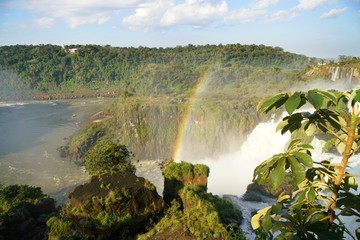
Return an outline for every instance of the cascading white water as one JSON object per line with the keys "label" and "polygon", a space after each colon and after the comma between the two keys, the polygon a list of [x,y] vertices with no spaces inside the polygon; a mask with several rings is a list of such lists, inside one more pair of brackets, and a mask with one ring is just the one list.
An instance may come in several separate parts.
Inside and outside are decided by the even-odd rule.
{"label": "cascading white water", "polygon": [[287,143],[288,143],[290,135],[289,134],[281,135],[281,133],[275,131],[276,127],[278,123],[274,120],[258,124],[241,147],[239,151],[221,156],[215,159],[211,159],[209,158],[201,160],[196,163],[203,163],[210,167],[210,173],[208,181],[208,191],[214,194],[230,194],[239,195],[243,194],[246,190],[247,185],[251,183],[254,169],[262,162],[273,155],[284,151]]}
{"label": "cascading white water", "polygon": [[[204,159],[199,162],[210,166],[210,175],[208,181],[208,191],[219,195],[230,194],[238,196],[226,196],[235,206],[242,210],[244,220],[242,226],[243,231],[249,233],[248,238],[253,239],[255,236],[251,234],[250,218],[254,212],[266,206],[272,205],[274,200],[265,197],[262,202],[252,202],[244,201],[241,196],[246,190],[247,186],[252,182],[252,177],[254,169],[262,162],[275,154],[284,152],[290,140],[290,134],[281,135],[279,132],[274,132],[279,122],[272,120],[271,121],[258,124],[248,137],[238,152],[231,153],[214,159]],[[314,161],[320,161],[326,159],[330,159],[334,162],[341,162],[341,156],[329,153],[323,153],[322,150],[325,142],[316,138],[314,138],[311,144],[314,148],[312,155]],[[350,169],[350,173],[360,173],[360,154],[353,155],[349,163]],[[348,217],[343,219],[351,232],[354,232],[357,227],[355,223],[355,218]],[[356,178],[359,183],[360,179]]]}

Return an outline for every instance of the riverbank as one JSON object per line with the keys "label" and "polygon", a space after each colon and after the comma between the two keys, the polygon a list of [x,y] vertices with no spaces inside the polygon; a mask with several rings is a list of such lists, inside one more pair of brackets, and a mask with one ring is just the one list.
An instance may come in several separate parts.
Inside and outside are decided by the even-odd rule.
{"label": "riverbank", "polygon": [[4,141],[0,141],[0,184],[6,185],[19,184],[24,184],[41,187],[45,193],[56,199],[57,203],[62,203],[67,199],[66,194],[70,189],[88,180],[88,176],[84,169],[61,157],[57,149],[61,146],[66,145],[70,136],[79,129],[81,123],[94,113],[101,110],[114,99],[108,98],[73,99],[68,99],[45,101],[36,100],[26,101],[11,101],[15,104],[7,104],[0,108],[0,132]]}
{"label": "riverbank", "polygon": [[93,92],[79,92],[75,94],[75,93],[70,92],[66,93],[67,92],[45,93],[32,93],[20,95],[16,95],[0,96],[0,101],[29,101],[33,100],[38,101],[61,100],[87,99],[96,98],[115,98],[119,95],[118,94],[117,92],[113,90],[114,91],[102,92],[97,91]]}

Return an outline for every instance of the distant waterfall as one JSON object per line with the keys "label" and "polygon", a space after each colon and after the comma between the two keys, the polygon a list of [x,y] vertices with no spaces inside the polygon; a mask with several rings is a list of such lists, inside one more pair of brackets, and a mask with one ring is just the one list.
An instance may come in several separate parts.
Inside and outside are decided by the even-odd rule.
{"label": "distant waterfall", "polygon": [[355,68],[339,67],[340,66],[334,67],[333,66],[329,68],[329,73],[331,76],[330,78],[332,82],[337,81],[343,81],[348,83],[351,84],[353,79],[354,69]]}
{"label": "distant waterfall", "polygon": [[330,67],[331,77],[331,81],[336,81],[337,77],[338,79],[339,67],[333,68],[335,67]]}

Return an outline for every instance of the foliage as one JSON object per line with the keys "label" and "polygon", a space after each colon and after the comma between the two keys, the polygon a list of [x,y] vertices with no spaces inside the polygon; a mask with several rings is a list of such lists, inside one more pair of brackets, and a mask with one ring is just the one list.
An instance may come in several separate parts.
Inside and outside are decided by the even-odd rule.
{"label": "foliage", "polygon": [[25,185],[11,185],[7,186],[0,186],[0,210],[1,216],[6,217],[16,216],[16,214],[21,213],[21,215],[31,215],[31,206],[36,205],[41,203],[41,201],[46,200],[52,201],[52,204],[54,204],[54,200],[49,198],[47,194],[43,194],[42,190],[38,187],[32,187]]}
{"label": "foliage", "polygon": [[205,192],[202,188],[192,187],[185,187],[180,194],[182,206],[178,200],[174,200],[163,218],[147,233],[139,237],[139,239],[152,239],[152,238],[166,233],[170,236],[178,231],[182,233],[189,233],[197,239],[245,239],[244,234],[238,229],[236,227],[239,223],[241,219],[241,213],[233,207],[232,203],[218,197]]}
{"label": "foliage", "polygon": [[[306,56],[289,53],[278,47],[274,48],[262,45],[247,45],[233,44],[231,45],[180,46],[173,48],[149,48],[145,47],[133,48],[120,48],[107,46],[85,45],[75,45],[62,47],[53,45],[26,46],[22,45],[0,47],[0,66],[8,70],[14,71],[23,84],[28,89],[36,92],[47,93],[61,92],[63,95],[76,96],[86,93],[104,93],[121,91],[139,95],[180,94],[191,90],[197,83],[199,77],[212,66],[218,65],[223,69],[228,69],[232,71],[240,66],[249,65],[257,67],[249,70],[238,76],[249,76],[258,68],[274,69],[282,75],[281,70],[298,69],[317,61]],[[230,79],[219,80],[226,84],[217,84],[221,86],[228,85]],[[70,53],[67,48],[77,48],[76,53]],[[8,95],[14,94],[9,91]]]}
{"label": "foliage", "polygon": [[130,239],[129,231],[134,223],[131,214],[128,212],[124,212],[124,210],[129,203],[131,197],[126,188],[118,191],[110,191],[108,195],[104,198],[100,197],[95,197],[89,198],[76,207],[69,204],[63,207],[59,216],[55,216],[49,219],[47,223],[50,230],[49,235],[50,237],[60,239],[104,239],[121,233],[125,234],[122,239]]}
{"label": "foliage", "polygon": [[[0,239],[5,236],[5,239],[14,239],[21,238],[25,228],[28,231],[34,231],[21,224],[28,222],[36,222],[36,220],[41,215],[47,215],[55,211],[55,201],[47,195],[43,193],[41,189],[37,187],[33,187],[25,185],[11,185],[7,186],[0,186]],[[42,231],[45,231],[45,226],[39,227],[39,231],[43,227]]]}
{"label": "foliage", "polygon": [[98,175],[106,173],[111,173],[118,172],[123,173],[130,172],[135,173],[135,167],[130,163],[130,159],[132,155],[127,149],[125,145],[117,145],[112,142],[108,140],[103,140],[99,142],[87,152],[87,154],[85,157],[85,166],[90,175]]}
{"label": "foliage", "polygon": [[163,171],[164,177],[168,179],[175,179],[181,181],[183,181],[185,177],[186,178],[191,178],[190,179],[198,177],[205,177],[207,178],[209,174],[209,169],[206,165],[202,164],[196,164],[194,165],[190,163],[186,162],[177,163],[172,161],[165,166],[164,165]]}
{"label": "foliage", "polygon": [[[360,207],[353,202],[359,200],[360,195],[355,194],[349,190],[357,190],[357,184],[353,175],[346,172],[349,159],[358,149],[359,140],[358,129],[360,125],[360,91],[356,90],[342,93],[336,93],[318,90],[311,90],[307,92],[296,92],[282,93],[265,100],[259,104],[258,110],[262,112],[268,112],[272,109],[284,106],[288,114],[276,128],[283,133],[288,131],[293,132],[301,128],[309,137],[318,131],[331,135],[337,139],[334,143],[338,151],[342,156],[341,164],[335,164],[326,159],[320,162],[313,162],[310,150],[312,146],[304,143],[299,139],[293,140],[285,153],[278,154],[265,161],[254,170],[254,180],[260,183],[268,181],[276,188],[284,179],[286,172],[291,172],[298,188],[291,196],[284,193],[279,196],[275,204],[260,210],[252,218],[252,229],[268,232],[272,229],[272,234],[276,234],[278,239],[343,239],[345,232],[353,237],[355,233],[350,233],[339,218],[341,216],[355,215],[360,222]],[[295,112],[307,103],[313,107],[313,112]],[[343,111],[344,105],[348,107],[348,112]]]}
{"label": "foliage", "polygon": [[69,145],[69,153],[71,157],[80,160],[84,158],[88,150],[92,147],[107,134],[107,125],[102,122],[98,123],[90,124],[81,128],[76,134],[72,135]]}
{"label": "foliage", "polygon": [[[83,165],[83,158],[87,150],[93,146],[100,139],[110,139],[115,143],[120,143],[126,145],[130,151],[134,153],[137,159],[161,159],[172,158],[175,145],[179,139],[178,133],[182,132],[181,125],[186,119],[188,108],[193,109],[189,123],[188,140],[183,141],[184,147],[190,150],[184,154],[183,159],[191,159],[195,160],[223,154],[230,151],[235,151],[248,134],[264,116],[260,116],[254,110],[259,98],[251,96],[247,97],[240,96],[235,92],[225,93],[221,91],[204,96],[196,100],[197,104],[189,105],[195,100],[192,98],[164,96],[154,97],[143,97],[135,96],[115,99],[105,114],[113,117],[99,122],[91,123],[82,127],[72,136],[69,146],[70,155]],[[199,119],[203,121],[199,125],[194,122]]]}
{"label": "foliage", "polygon": [[146,231],[156,218],[161,216],[164,209],[164,204],[163,200],[158,194],[154,186],[144,178],[138,177],[133,173],[115,173],[98,176],[93,176],[90,182],[77,187],[69,195],[69,203],[63,207],[59,215],[49,220],[47,224],[49,225],[51,239],[73,238],[76,239],[133,239],[136,234]]}

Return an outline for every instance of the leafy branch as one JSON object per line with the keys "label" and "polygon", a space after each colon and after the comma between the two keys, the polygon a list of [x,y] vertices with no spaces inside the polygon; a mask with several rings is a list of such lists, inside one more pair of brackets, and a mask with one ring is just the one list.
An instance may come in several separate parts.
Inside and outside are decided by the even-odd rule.
{"label": "leafy branch", "polygon": [[[311,90],[307,92],[297,92],[281,93],[263,101],[258,106],[257,111],[267,113],[274,109],[284,108],[288,114],[278,126],[276,130],[284,133],[288,131],[292,133],[302,127],[308,136],[313,136],[319,131],[337,138],[335,142],[336,148],[342,156],[341,164],[332,164],[329,159],[314,164],[310,150],[312,146],[304,143],[301,139],[294,140],[290,144],[286,152],[275,155],[262,163],[254,170],[254,182],[261,183],[270,182],[275,189],[284,181],[286,173],[294,178],[297,188],[290,196],[284,193],[279,196],[275,204],[260,210],[252,217],[252,225],[254,230],[268,232],[272,230],[271,236],[275,234],[277,239],[343,239],[346,233],[355,239],[354,235],[350,232],[339,218],[340,215],[344,216],[353,215],[358,217],[360,223],[360,207],[354,201],[359,202],[359,196],[350,192],[351,189],[358,190],[354,175],[346,172],[350,157],[357,151],[359,135],[358,130],[360,123],[360,90],[339,93],[317,90]],[[296,112],[302,107],[307,105],[316,110],[312,113],[306,112]],[[360,227],[356,233],[359,238]]]}

